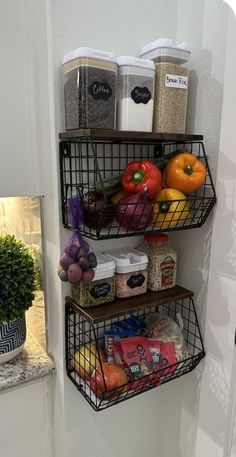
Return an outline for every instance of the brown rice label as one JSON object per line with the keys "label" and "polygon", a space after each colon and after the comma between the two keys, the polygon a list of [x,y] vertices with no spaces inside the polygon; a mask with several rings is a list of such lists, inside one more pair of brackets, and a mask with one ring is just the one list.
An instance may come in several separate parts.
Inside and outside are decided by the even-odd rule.
{"label": "brown rice label", "polygon": [[185,76],[170,74],[166,74],[165,77],[165,87],[183,89],[187,89],[188,87],[188,78],[189,77]]}
{"label": "brown rice label", "polygon": [[168,256],[164,258],[164,260],[160,263],[161,277],[161,286],[164,287],[174,285],[175,267],[175,262],[173,258],[169,256]]}

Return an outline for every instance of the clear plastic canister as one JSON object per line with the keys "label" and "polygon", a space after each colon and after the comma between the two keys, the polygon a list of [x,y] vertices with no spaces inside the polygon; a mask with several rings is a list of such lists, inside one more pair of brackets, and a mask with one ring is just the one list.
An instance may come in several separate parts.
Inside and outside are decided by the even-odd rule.
{"label": "clear plastic canister", "polygon": [[114,54],[90,48],[79,48],[66,54],[63,60],[64,86],[65,124],[66,130],[76,129],[91,128],[115,129],[116,99],[117,66]]}
{"label": "clear plastic canister", "polygon": [[143,294],[147,292],[147,273],[148,259],[147,255],[134,249],[122,248],[111,250],[105,252],[105,255],[110,258],[114,261],[116,266],[115,277],[115,292],[117,298],[125,298],[138,295]]}
{"label": "clear plastic canister", "polygon": [[136,131],[151,132],[153,123],[154,84],[155,72],[155,68],[154,63],[150,60],[141,59],[130,56],[122,56],[117,58],[118,68],[118,80],[117,103],[117,130],[130,131]]}
{"label": "clear plastic canister", "polygon": [[75,284],[71,285],[71,293],[73,298],[80,306],[84,307],[88,307],[100,305],[114,301],[115,297],[115,280],[114,282],[115,265],[114,261],[102,254],[97,254],[97,266],[95,269],[95,274],[94,278],[91,282],[87,283],[83,283]]}
{"label": "clear plastic canister", "polygon": [[168,235],[164,234],[162,235],[145,235],[144,242],[137,246],[138,250],[145,253],[148,258],[148,283],[147,288],[153,291],[157,291],[171,288],[176,285],[176,276],[177,254],[175,250],[169,245],[168,240]]}
{"label": "clear plastic canister", "polygon": [[141,55],[143,59],[152,59],[155,63],[155,69],[156,73],[155,80],[155,95],[154,106],[153,131],[161,133],[185,133],[186,117],[188,91],[189,75],[188,63],[191,53],[188,49],[186,42],[176,47],[173,46],[172,40],[166,39],[160,39],[148,44],[142,48]]}

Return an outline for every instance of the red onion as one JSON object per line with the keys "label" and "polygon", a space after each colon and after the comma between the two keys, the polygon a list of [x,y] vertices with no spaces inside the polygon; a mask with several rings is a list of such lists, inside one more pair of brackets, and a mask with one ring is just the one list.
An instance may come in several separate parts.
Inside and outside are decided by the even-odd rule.
{"label": "red onion", "polygon": [[104,228],[112,221],[114,214],[113,206],[106,203],[104,199],[103,194],[96,192],[90,192],[84,195],[83,203],[84,217],[84,222],[87,227],[92,228]]}
{"label": "red onion", "polygon": [[116,218],[122,228],[126,229],[127,231],[136,230],[144,230],[147,225],[149,225],[152,213],[152,203],[147,198],[147,191],[145,190],[139,193],[127,195],[120,200],[117,207],[116,214]]}

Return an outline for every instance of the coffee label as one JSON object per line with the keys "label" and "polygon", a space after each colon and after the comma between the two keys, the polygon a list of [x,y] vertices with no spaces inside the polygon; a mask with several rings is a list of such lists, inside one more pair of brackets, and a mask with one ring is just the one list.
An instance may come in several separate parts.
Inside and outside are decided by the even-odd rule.
{"label": "coffee label", "polygon": [[112,89],[108,84],[104,82],[94,81],[89,87],[89,92],[92,97],[97,100],[101,99],[102,100],[106,101],[111,97],[112,93]]}
{"label": "coffee label", "polygon": [[104,283],[98,284],[91,288],[90,290],[90,294],[96,299],[100,298],[101,297],[105,297],[110,293],[111,289],[111,285],[105,282]]}
{"label": "coffee label", "polygon": [[165,77],[165,87],[173,88],[186,89],[187,89],[188,85],[188,77],[186,76],[174,75],[170,74],[166,74]]}
{"label": "coffee label", "polygon": [[127,285],[132,289],[142,286],[145,281],[145,276],[142,274],[140,273],[136,275],[131,275],[127,282]]}
{"label": "coffee label", "polygon": [[141,103],[144,104],[147,104],[151,98],[151,93],[147,87],[142,87],[136,86],[131,92],[131,97],[137,105]]}

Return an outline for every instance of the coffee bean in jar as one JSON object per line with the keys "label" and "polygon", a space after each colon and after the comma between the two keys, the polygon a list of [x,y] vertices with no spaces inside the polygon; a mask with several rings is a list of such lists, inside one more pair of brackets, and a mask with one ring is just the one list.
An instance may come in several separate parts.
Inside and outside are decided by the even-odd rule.
{"label": "coffee bean in jar", "polygon": [[177,254],[175,250],[169,245],[168,240],[168,235],[164,234],[162,235],[145,235],[144,242],[137,246],[138,250],[147,254],[149,263],[148,264],[148,289],[153,291],[157,291],[171,288],[176,285],[176,276]]}
{"label": "coffee bean in jar", "polygon": [[63,60],[64,84],[65,125],[66,130],[88,128],[93,128],[114,129],[115,125],[116,95],[117,63],[114,54],[90,48],[79,48],[66,54]]}

